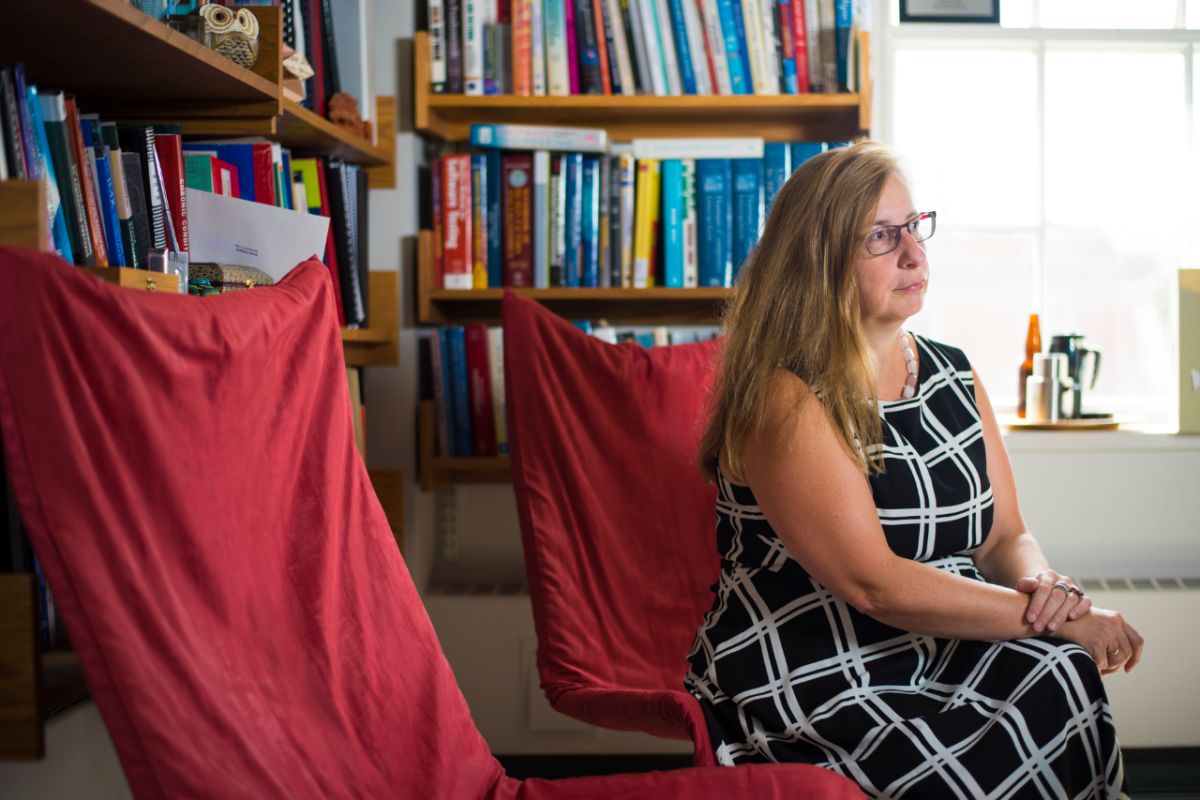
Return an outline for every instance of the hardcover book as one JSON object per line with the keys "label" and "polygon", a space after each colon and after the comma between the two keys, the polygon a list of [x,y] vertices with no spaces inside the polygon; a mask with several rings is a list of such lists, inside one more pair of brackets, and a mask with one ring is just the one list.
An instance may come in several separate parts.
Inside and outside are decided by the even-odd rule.
{"label": "hardcover book", "polygon": [[547,150],[598,153],[606,153],[608,148],[607,130],[601,129],[525,125],[490,124],[471,124],[470,142],[474,147],[520,150]]}

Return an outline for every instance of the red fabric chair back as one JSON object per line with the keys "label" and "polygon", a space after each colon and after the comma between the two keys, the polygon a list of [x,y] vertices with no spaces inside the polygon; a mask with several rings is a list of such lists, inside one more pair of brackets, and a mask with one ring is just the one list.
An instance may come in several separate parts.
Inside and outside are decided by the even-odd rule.
{"label": "red fabric chair back", "polygon": [[0,250],[0,421],[14,495],[134,794],[141,797],[297,798],[360,797],[484,797],[503,773],[473,724],[353,444],[346,379],[328,270],[315,260],[299,266],[277,286],[206,299],[120,289],[31,251]]}
{"label": "red fabric chair back", "polygon": [[637,730],[696,741],[697,763],[713,763],[700,708],[682,688],[686,657],[710,601],[719,566],[714,543],[715,488],[703,481],[696,459],[717,342],[645,349],[633,343],[614,346],[590,336],[539,305],[509,292],[503,302],[507,407],[513,476],[538,639],[538,665],[543,686],[552,704],[564,713],[606,727]]}

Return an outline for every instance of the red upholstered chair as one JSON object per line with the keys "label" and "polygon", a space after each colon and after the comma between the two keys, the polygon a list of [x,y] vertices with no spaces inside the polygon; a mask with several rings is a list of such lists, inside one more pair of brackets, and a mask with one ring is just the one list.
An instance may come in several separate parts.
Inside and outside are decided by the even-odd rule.
{"label": "red upholstered chair", "polygon": [[317,261],[302,264],[277,286],[206,299],[132,291],[105,284],[44,254],[0,248],[0,430],[14,497],[134,794],[140,798],[513,798],[848,797],[844,781],[802,765],[723,768],[522,783],[505,776],[473,724],[354,448],[343,359],[328,273]]}
{"label": "red upholstered chair", "polygon": [[719,566],[714,537],[715,488],[705,482],[697,469],[696,456],[716,347],[716,342],[646,349],[634,344],[612,345],[591,337],[547,310],[510,292],[503,300],[508,427],[513,476],[538,640],[537,661],[543,688],[552,706],[565,714],[599,726],[693,741],[696,765],[716,763],[699,703],[682,688],[687,659],[697,628],[710,605]]}

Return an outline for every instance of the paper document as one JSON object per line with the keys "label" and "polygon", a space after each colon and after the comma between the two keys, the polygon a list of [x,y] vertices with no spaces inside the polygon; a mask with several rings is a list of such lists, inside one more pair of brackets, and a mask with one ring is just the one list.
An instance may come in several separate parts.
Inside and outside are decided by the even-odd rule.
{"label": "paper document", "polygon": [[191,262],[211,262],[225,265],[257,268],[279,281],[298,264],[314,255],[323,260],[330,219],[303,211],[297,211],[187,188],[187,204]]}

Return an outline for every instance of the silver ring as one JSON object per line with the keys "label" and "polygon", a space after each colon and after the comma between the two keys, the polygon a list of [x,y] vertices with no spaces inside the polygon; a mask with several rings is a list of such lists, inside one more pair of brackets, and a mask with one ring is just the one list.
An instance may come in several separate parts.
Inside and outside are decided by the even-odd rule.
{"label": "silver ring", "polygon": [[1075,586],[1069,586],[1067,592],[1075,594],[1081,599],[1085,597],[1085,594],[1082,590]]}
{"label": "silver ring", "polygon": [[1070,594],[1072,589],[1071,585],[1064,581],[1059,581],[1055,582],[1052,586],[1052,590],[1057,589],[1062,590],[1066,594]]}

